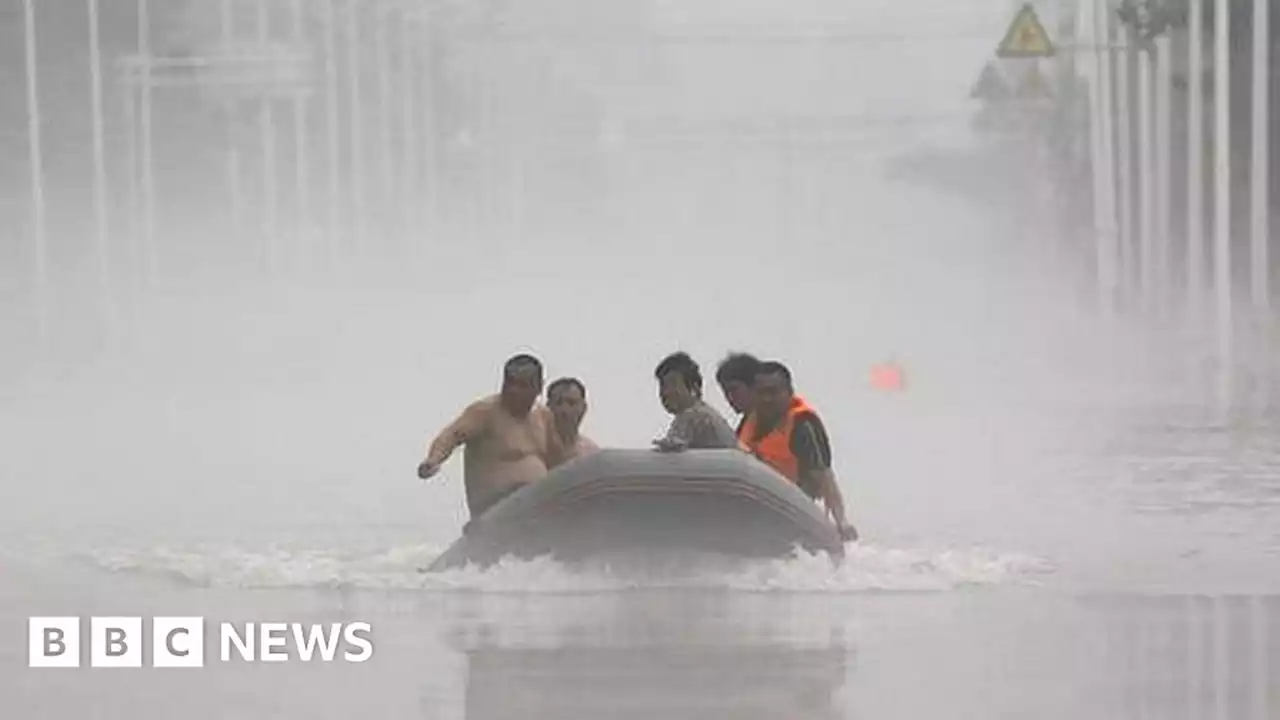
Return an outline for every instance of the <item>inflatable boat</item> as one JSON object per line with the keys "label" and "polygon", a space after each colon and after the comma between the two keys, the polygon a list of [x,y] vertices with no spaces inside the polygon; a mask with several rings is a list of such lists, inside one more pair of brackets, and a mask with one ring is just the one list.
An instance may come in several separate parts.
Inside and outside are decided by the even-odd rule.
{"label": "inflatable boat", "polygon": [[748,454],[735,450],[695,450],[667,454],[647,449],[607,449],[569,462],[507,497],[472,521],[454,544],[425,569],[430,572],[470,565],[488,566],[505,557],[525,559],[548,556],[570,564],[602,556],[648,556],[702,553],[748,559],[784,558],[799,550],[826,553],[837,561],[845,554],[840,534],[819,505],[774,470]]}

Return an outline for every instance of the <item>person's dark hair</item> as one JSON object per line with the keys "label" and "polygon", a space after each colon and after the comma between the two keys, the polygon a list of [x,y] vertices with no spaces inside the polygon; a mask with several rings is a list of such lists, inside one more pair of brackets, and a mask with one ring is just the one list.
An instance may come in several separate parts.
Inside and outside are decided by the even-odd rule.
{"label": "person's dark hair", "polygon": [[563,377],[555,380],[548,386],[546,394],[549,398],[560,389],[571,387],[577,388],[585,401],[587,393],[584,383],[575,377]]}
{"label": "person's dark hair", "polygon": [[756,373],[761,361],[753,355],[743,352],[731,352],[719,363],[716,374],[716,380],[721,385],[734,381],[742,382],[748,386],[752,384]]}
{"label": "person's dark hair", "polygon": [[701,395],[703,380],[699,366],[687,353],[680,351],[667,356],[657,365],[654,374],[655,379],[660,380],[665,376],[673,372],[680,374],[686,385],[696,394]]}
{"label": "person's dark hair", "polygon": [[790,371],[783,363],[776,361],[763,361],[757,367],[755,373],[756,377],[763,375],[774,375],[781,376],[785,381],[788,388],[793,388],[793,383],[792,376]]}
{"label": "person's dark hair", "polygon": [[510,377],[522,368],[529,367],[533,367],[537,372],[538,378],[542,379],[543,369],[541,361],[529,354],[517,354],[506,361],[503,367],[503,372],[504,378]]}

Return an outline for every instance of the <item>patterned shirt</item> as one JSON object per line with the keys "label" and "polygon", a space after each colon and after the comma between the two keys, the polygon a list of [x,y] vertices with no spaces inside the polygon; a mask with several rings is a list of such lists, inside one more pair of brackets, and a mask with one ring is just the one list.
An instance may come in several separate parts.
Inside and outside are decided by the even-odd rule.
{"label": "patterned shirt", "polygon": [[737,437],[733,429],[723,417],[713,408],[702,400],[697,400],[694,404],[674,417],[666,435],[660,442],[667,445],[692,449],[717,449],[738,447]]}

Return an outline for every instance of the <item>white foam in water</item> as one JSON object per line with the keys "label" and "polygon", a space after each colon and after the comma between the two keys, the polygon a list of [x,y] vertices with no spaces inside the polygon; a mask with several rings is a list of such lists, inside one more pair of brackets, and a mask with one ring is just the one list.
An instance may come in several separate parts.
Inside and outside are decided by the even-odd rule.
{"label": "white foam in water", "polygon": [[101,569],[170,578],[184,584],[245,588],[344,588],[551,594],[610,592],[644,588],[674,588],[727,589],[746,592],[825,593],[894,592],[939,592],[970,586],[991,586],[1027,583],[1052,570],[1052,564],[1042,559],[975,548],[938,550],[887,548],[870,545],[851,546],[846,561],[837,568],[826,555],[801,553],[790,559],[730,563],[723,559],[687,557],[675,562],[640,565],[603,560],[582,566],[566,565],[548,558],[529,560],[506,559],[489,568],[466,567],[431,574],[422,571],[445,548],[429,546],[400,546],[368,554],[346,554],[328,550],[301,550],[277,548],[250,550],[226,546],[208,548],[128,550],[94,550],[85,556]]}

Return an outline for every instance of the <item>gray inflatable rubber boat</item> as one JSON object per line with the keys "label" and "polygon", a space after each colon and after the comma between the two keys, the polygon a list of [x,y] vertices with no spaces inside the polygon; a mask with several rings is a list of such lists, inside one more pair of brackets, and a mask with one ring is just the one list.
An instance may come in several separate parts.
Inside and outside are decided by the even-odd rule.
{"label": "gray inflatable rubber boat", "polygon": [[463,536],[425,570],[432,572],[469,565],[488,566],[507,556],[526,560],[547,555],[564,562],[581,562],[597,556],[708,553],[751,559],[784,558],[799,548],[812,552],[826,552],[835,560],[843,559],[844,547],[837,529],[815,502],[771,468],[745,453],[735,450],[695,450],[667,454],[647,449],[606,449],[560,466],[542,479],[510,495],[470,523]]}

